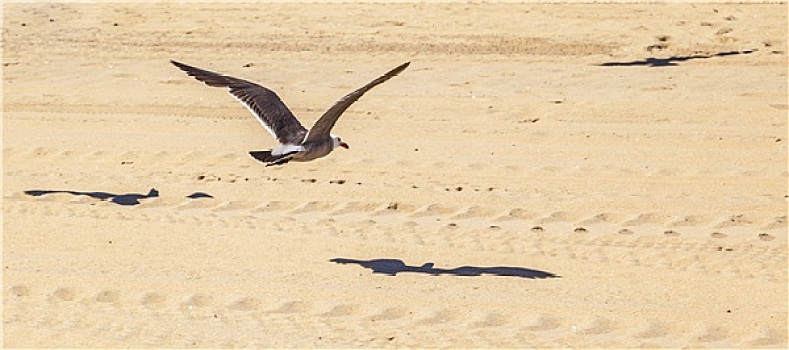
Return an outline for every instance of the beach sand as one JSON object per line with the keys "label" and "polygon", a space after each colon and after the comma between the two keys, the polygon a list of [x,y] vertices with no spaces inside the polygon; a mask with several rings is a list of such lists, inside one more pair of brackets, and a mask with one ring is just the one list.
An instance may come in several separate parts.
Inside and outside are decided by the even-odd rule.
{"label": "beach sand", "polygon": [[[3,346],[8,347],[256,348],[311,347],[449,347],[453,348],[596,347],[787,348],[787,6],[779,4],[219,4],[34,4],[3,4]],[[253,117],[222,89],[206,87],[169,64],[170,59],[257,82],[276,91],[307,127],[341,96],[406,61],[412,65],[399,76],[372,90],[346,112],[333,131],[351,145],[316,161],[268,168],[246,154],[276,145]]]}

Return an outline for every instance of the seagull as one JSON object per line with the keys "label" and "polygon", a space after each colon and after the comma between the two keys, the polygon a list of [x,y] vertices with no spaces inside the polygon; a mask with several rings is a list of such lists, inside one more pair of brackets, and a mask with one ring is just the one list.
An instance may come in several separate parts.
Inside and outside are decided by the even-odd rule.
{"label": "seagull", "polygon": [[201,69],[172,60],[171,63],[191,76],[211,87],[227,87],[231,95],[245,106],[281,145],[267,151],[249,151],[250,155],[259,161],[267,163],[266,166],[283,165],[290,161],[305,162],[326,156],[338,147],[349,148],[348,144],[342,141],[340,137],[330,133],[341,114],[369,90],[397,75],[409,66],[410,62],[404,63],[360,88],[344,96],[326,111],[315,123],[310,130],[306,129],[273,91],[252,82]]}

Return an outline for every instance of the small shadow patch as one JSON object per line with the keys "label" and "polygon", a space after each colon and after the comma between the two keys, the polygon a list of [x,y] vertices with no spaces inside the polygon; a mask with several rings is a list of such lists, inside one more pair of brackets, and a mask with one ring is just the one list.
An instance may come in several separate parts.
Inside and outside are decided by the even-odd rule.
{"label": "small shadow patch", "polygon": [[195,192],[185,197],[192,199],[205,198],[215,198],[211,195],[203,192]]}

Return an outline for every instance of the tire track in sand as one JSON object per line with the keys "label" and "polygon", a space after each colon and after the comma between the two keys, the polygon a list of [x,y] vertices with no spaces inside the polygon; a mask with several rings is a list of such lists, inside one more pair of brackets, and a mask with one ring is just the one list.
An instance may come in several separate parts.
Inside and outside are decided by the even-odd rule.
{"label": "tire track in sand", "polygon": [[[66,286],[46,287],[24,284],[14,284],[4,289],[6,327],[10,330],[25,327],[52,337],[62,333],[73,339],[88,337],[100,346],[115,346],[125,344],[189,347],[236,346],[240,347],[271,346],[250,335],[250,330],[263,328],[272,332],[288,332],[297,328],[302,335],[294,345],[301,346],[325,345],[393,347],[408,347],[426,344],[433,346],[460,346],[464,344],[505,344],[509,346],[547,346],[551,344],[578,344],[591,341],[604,345],[606,336],[612,333],[628,334],[629,339],[617,339],[631,346],[695,346],[716,347],[723,346],[774,347],[787,343],[781,330],[761,326],[751,335],[739,340],[729,338],[730,328],[702,323],[688,334],[683,326],[647,319],[624,324],[602,316],[561,318],[543,313],[517,315],[495,311],[460,312],[443,308],[415,309],[407,305],[391,305],[381,308],[368,304],[345,303],[314,306],[299,300],[276,300],[266,296],[248,295],[190,293],[173,295],[149,290],[123,290]],[[114,319],[114,314],[135,314],[134,322],[121,324],[105,322],[101,319]],[[212,332],[191,331],[183,325],[195,323],[210,327]],[[165,324],[169,326],[153,328],[148,324]],[[162,323],[153,321],[163,318],[171,321]],[[36,339],[29,339],[29,345],[36,345]],[[443,336],[435,336],[437,327]]]}

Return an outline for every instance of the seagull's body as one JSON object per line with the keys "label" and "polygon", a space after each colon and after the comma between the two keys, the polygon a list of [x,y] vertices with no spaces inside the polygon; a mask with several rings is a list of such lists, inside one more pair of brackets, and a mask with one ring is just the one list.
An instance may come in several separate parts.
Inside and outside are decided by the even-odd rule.
{"label": "seagull's body", "polygon": [[268,166],[285,164],[290,161],[306,162],[326,156],[338,147],[349,148],[348,144],[344,142],[337,136],[330,133],[337,120],[347,108],[359,99],[364,93],[402,72],[411,62],[404,63],[364,86],[348,94],[339,100],[318,119],[310,130],[306,129],[273,91],[252,82],[208,71],[171,60],[172,64],[198,80],[212,87],[228,87],[231,95],[244,105],[273,137],[279,141],[280,145],[268,151],[249,151],[250,155],[261,162],[266,162]]}

